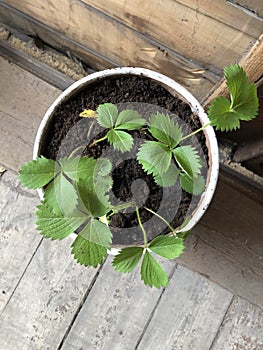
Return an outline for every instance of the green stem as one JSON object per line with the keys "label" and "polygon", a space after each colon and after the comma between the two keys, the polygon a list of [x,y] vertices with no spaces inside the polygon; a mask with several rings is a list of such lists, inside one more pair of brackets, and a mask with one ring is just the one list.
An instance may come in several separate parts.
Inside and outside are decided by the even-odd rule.
{"label": "green stem", "polygon": [[113,213],[109,215],[111,216],[116,213],[117,213],[121,210],[126,209],[133,206],[136,206],[136,203],[134,202],[127,202],[129,203],[124,203],[119,205],[110,207],[110,208],[113,212]]}
{"label": "green stem", "polygon": [[146,207],[144,207],[146,210],[150,212],[156,216],[160,219],[167,225],[174,235],[175,236],[177,236],[175,230],[166,219],[165,219],[160,215],[152,210]]}
{"label": "green stem", "polygon": [[143,233],[144,241],[144,247],[147,249],[148,248],[147,235],[145,230],[142,224],[139,212],[139,208],[137,206],[136,208],[136,212],[138,220],[139,225]]}
{"label": "green stem", "polygon": [[77,152],[82,149],[85,149],[86,146],[82,146],[84,145],[80,146],[73,150],[69,156],[69,158],[72,158],[75,154]]}
{"label": "green stem", "polygon": [[211,122],[208,122],[208,123],[204,125],[200,128],[185,136],[181,139],[181,142],[186,139],[200,132],[201,131],[203,131],[207,126],[211,125]]}
{"label": "green stem", "polygon": [[89,147],[91,147],[100,142],[105,140],[106,138],[107,140],[107,135],[105,135],[105,136],[99,139],[94,141],[94,142],[89,145]]}

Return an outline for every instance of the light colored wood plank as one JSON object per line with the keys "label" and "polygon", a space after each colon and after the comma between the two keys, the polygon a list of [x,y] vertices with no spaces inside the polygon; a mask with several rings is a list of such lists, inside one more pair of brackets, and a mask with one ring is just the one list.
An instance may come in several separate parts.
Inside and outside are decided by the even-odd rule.
{"label": "light colored wood plank", "polygon": [[169,48],[174,50],[184,57],[194,60],[203,66],[213,67],[221,70],[224,66],[235,62],[244,52],[253,40],[255,41],[262,32],[262,22],[239,9],[232,6],[226,2],[221,0],[214,1],[204,0],[196,2],[189,0],[179,1],[167,0],[165,1],[157,0],[146,2],[142,6],[140,0],[128,2],[113,0],[106,6],[102,0],[97,1],[93,0],[84,0],[86,3],[91,5],[110,16],[115,18],[141,33],[145,34]]}
{"label": "light colored wood plank", "polygon": [[10,63],[6,60],[0,57],[0,136],[0,161],[9,168],[15,170],[26,161],[32,159],[33,146],[36,133],[40,123],[46,111],[50,105],[61,92],[60,90],[54,87],[22,69]]}
{"label": "light colored wood plank", "polygon": [[247,9],[252,11],[259,16],[263,17],[263,4],[262,0],[230,0],[232,3],[237,5],[242,6]]}
{"label": "light colored wood plank", "polygon": [[263,340],[262,336],[263,318],[263,311],[259,308],[240,298],[236,297],[230,307],[216,338],[211,350],[231,350],[235,349],[258,350],[263,350]]}
{"label": "light colored wood plank", "polygon": [[17,174],[7,170],[0,178],[0,210],[1,214],[0,229],[0,303],[0,314],[6,305],[31,259],[32,256],[41,240],[41,236],[36,234],[34,227],[34,218],[33,213],[35,207],[39,201],[35,191],[24,190],[19,184]]}
{"label": "light colored wood plank", "polygon": [[7,350],[20,349],[18,350],[39,349],[57,349],[81,304],[92,282],[96,275],[96,269],[87,268],[75,263],[70,253],[70,246],[73,240],[69,237],[61,241],[52,241],[44,239],[41,244],[24,274],[11,299],[5,307],[0,318],[1,329],[0,338],[0,348]]}
{"label": "light colored wood plank", "polygon": [[137,350],[152,349],[164,349],[166,350],[179,349],[183,350],[196,349],[208,350],[210,347],[232,299],[232,294],[229,292],[197,274],[183,267],[179,266],[171,279],[169,287],[165,291],[149,325],[146,330],[138,347]]}
{"label": "light colored wood plank", "polygon": [[228,184],[220,180],[214,197],[212,203],[204,216],[200,222],[192,231],[186,241],[187,247],[184,253],[178,260],[178,262],[209,277],[213,281],[228,289],[233,293],[241,296],[262,307],[263,307],[263,232],[263,221],[262,212],[263,206],[249,198]]}
{"label": "light colored wood plank", "polygon": [[174,52],[168,49],[163,49],[160,44],[152,41],[152,40],[105,15],[79,1],[48,0],[45,4],[40,0],[33,1],[29,0],[22,3],[16,0],[8,0],[7,3],[65,35],[88,48],[106,57],[120,65],[124,66],[129,65],[133,66],[136,65],[159,71],[177,80],[185,86],[199,98],[209,91],[216,81],[215,77],[207,72],[203,69],[184,59]]}
{"label": "light colored wood plank", "polygon": [[[162,289],[158,290],[155,288],[151,289],[145,286],[140,280],[138,269],[128,274],[121,274],[113,270],[110,259],[108,259],[79,314],[62,348],[63,350],[78,349],[102,349],[127,350],[134,349],[141,334],[162,293]],[[164,265],[167,272],[170,273],[175,266],[174,262],[166,261]]]}

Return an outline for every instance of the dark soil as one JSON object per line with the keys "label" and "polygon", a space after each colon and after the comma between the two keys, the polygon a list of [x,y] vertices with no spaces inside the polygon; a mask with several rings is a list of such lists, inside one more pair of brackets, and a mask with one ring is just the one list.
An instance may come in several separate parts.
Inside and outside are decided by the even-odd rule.
{"label": "dark soil", "polygon": [[[198,119],[192,112],[189,106],[181,100],[173,96],[164,88],[155,82],[138,76],[130,76],[107,79],[93,84],[59,106],[55,112],[52,123],[49,127],[49,131],[45,149],[42,150],[42,154],[49,158],[56,159],[67,156],[79,146],[83,146],[78,154],[96,158],[101,157],[106,157],[110,159],[113,165],[112,175],[114,184],[110,196],[112,204],[119,204],[128,201],[135,200],[140,209],[140,214],[149,240],[160,234],[164,234],[170,231],[162,221],[142,207],[146,206],[164,217],[174,227],[180,226],[191,214],[199,200],[199,197],[193,196],[181,190],[178,181],[173,187],[163,188],[155,184],[151,175],[147,175],[136,160],[135,156],[141,143],[152,137],[143,131],[133,131],[134,145],[132,150],[123,154],[119,152],[112,151],[112,147],[105,141],[99,143],[94,146],[88,147],[93,141],[105,135],[106,131],[99,126],[94,120],[86,118],[80,118],[79,114],[85,109],[91,109],[96,110],[99,104],[107,102],[117,104],[119,110],[130,108],[138,110],[141,115],[147,119],[154,112],[158,111],[168,113],[181,124],[184,131],[188,132],[201,126]],[[113,245],[141,244],[143,240],[134,209],[130,208],[111,217],[111,229],[113,233]],[[197,138],[191,140],[199,150],[200,155],[203,159],[204,167],[202,175],[206,176],[206,170],[207,150],[205,146],[205,139],[203,133],[199,133]]]}

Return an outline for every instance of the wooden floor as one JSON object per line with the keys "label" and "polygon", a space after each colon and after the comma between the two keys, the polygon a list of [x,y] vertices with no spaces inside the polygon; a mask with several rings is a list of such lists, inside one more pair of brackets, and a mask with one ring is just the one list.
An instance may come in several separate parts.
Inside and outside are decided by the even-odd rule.
{"label": "wooden floor", "polygon": [[100,269],[86,268],[76,264],[70,254],[71,238],[52,242],[38,235],[34,227],[34,208],[39,201],[35,191],[24,190],[17,181],[17,168],[32,157],[32,147],[36,131],[44,112],[61,91],[0,57],[0,162],[7,170],[0,175],[0,210],[1,214],[0,259],[0,350],[58,349],[71,350],[107,349],[132,350],[263,350],[263,207],[233,188],[221,178],[212,205],[187,241],[187,248],[180,260],[163,263],[170,276],[169,288],[157,290],[144,287],[137,272],[121,275],[113,271],[110,257]]}

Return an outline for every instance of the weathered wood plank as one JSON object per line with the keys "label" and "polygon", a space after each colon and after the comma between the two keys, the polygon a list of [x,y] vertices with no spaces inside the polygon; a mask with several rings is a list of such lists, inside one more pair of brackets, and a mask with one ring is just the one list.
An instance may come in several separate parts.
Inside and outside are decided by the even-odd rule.
{"label": "weathered wood plank", "polygon": [[[140,0],[136,0],[132,2],[126,2],[115,0],[108,1],[106,6],[104,0],[81,0],[85,3],[92,6],[113,18],[150,37],[168,47],[174,49],[183,56],[196,60],[200,63],[222,68],[223,66],[235,61],[243,52],[250,43],[251,38],[257,39],[262,32],[262,22],[258,19],[248,13],[237,7],[232,6],[228,2],[220,0],[200,0],[196,2],[191,0],[168,0],[164,1],[160,0],[153,0],[142,5]],[[229,39],[233,43],[229,48]],[[251,36],[250,41],[246,35]],[[241,48],[240,44],[245,46]]]}
{"label": "weathered wood plank", "polygon": [[210,350],[231,350],[235,349],[254,350],[263,350],[263,340],[262,336],[263,318],[263,310],[240,298],[235,297],[231,305],[215,340]]}
{"label": "weathered wood plank", "polygon": [[[72,328],[62,347],[63,350],[76,349],[114,349],[127,350],[134,349],[141,334],[163,291],[155,288],[151,289],[145,286],[140,280],[138,269],[128,274],[121,274],[113,270],[110,259],[108,259],[95,283]],[[176,263],[165,261],[165,267],[168,273],[171,273]]]}
{"label": "weathered wood plank", "polygon": [[169,288],[166,289],[156,310],[137,348],[138,350],[149,349],[179,349],[183,350],[196,349],[208,350],[210,347],[232,299],[232,294],[224,289],[216,285],[198,274],[180,266],[175,272],[170,282]]}
{"label": "weathered wood plank", "polygon": [[199,98],[209,91],[216,81],[216,77],[212,74],[207,73],[205,70],[179,56],[176,52],[162,46],[159,42],[154,42],[149,38],[129,28],[118,21],[113,20],[107,16],[80,1],[62,1],[48,0],[48,4],[39,0],[35,1],[28,1],[22,3],[15,0],[8,0],[7,3],[40,21],[77,42],[94,51],[109,58],[111,60],[122,66],[130,65],[132,66],[137,65],[159,71],[175,79],[185,86]]}
{"label": "weathered wood plank", "polygon": [[5,307],[0,318],[1,329],[0,336],[0,348],[7,350],[20,349],[18,350],[39,349],[57,349],[80,306],[83,301],[96,275],[97,270],[87,268],[75,263],[70,253],[70,247],[72,240],[70,237],[61,241],[52,241],[44,239],[32,259],[20,282],[9,301]]}
{"label": "weathered wood plank", "polygon": [[186,266],[207,276],[212,280],[218,283],[228,289],[233,293],[241,296],[262,307],[263,307],[263,232],[263,221],[262,212],[263,206],[247,197],[243,194],[226,183],[220,180],[214,197],[212,203],[204,216],[198,225],[193,229],[186,242],[187,246],[184,254],[179,258],[178,262]]}
{"label": "weathered wood plank", "polygon": [[0,305],[0,314],[11,297],[32,256],[41,240],[41,236],[36,234],[34,227],[34,208],[39,201],[35,191],[25,191],[19,184],[17,174],[7,171],[0,177],[0,210],[1,214],[0,229]]}
{"label": "weathered wood plank", "polygon": [[230,0],[232,3],[237,5],[242,6],[247,9],[252,11],[259,16],[263,17],[263,4],[261,0]]}
{"label": "weathered wood plank", "polygon": [[32,158],[32,154],[34,139],[39,125],[46,111],[50,105],[61,92],[60,90],[47,83],[4,59],[0,56],[0,80],[1,84],[0,93],[0,131],[1,135],[0,142],[0,160],[3,164],[12,169],[17,170],[20,165]]}
{"label": "weathered wood plank", "polygon": [[64,90],[76,81],[56,69],[51,67],[26,53],[11,46],[8,42],[0,41],[0,55],[19,66],[45,81],[50,84],[56,87],[60,90]]}

